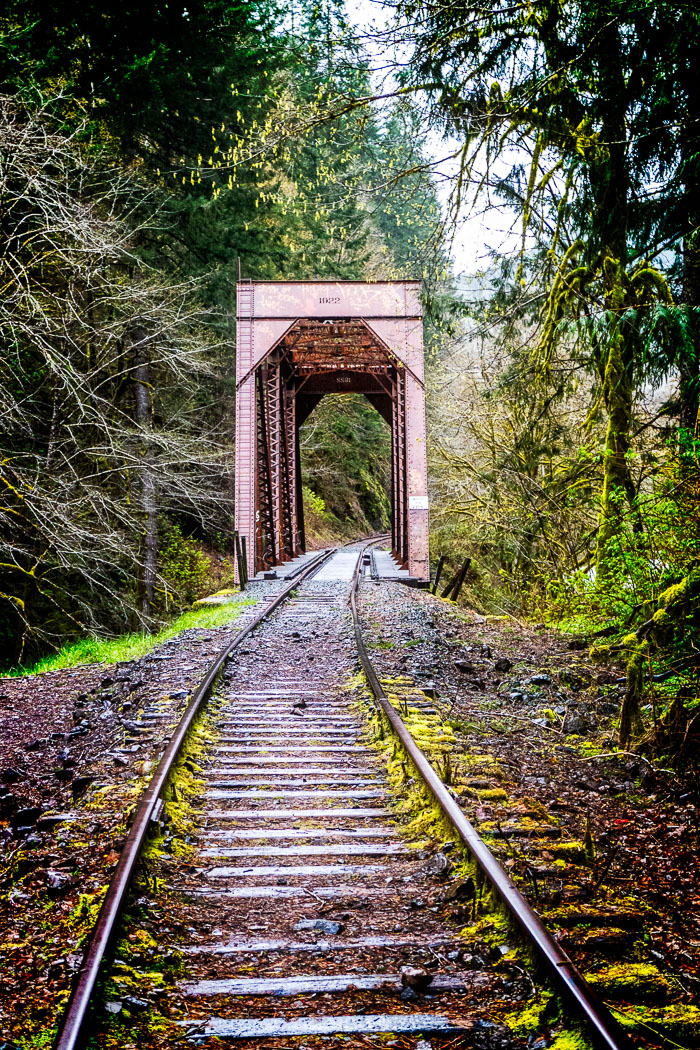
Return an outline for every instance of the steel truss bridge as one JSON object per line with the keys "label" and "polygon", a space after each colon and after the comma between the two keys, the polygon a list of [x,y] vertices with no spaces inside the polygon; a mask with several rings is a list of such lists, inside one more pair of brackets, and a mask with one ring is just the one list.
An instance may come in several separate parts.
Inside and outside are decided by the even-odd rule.
{"label": "steel truss bridge", "polygon": [[392,549],[397,560],[417,582],[429,580],[428,516],[422,316],[419,282],[239,282],[237,299],[236,490],[235,511],[238,534],[246,538],[249,575],[278,566],[305,551],[305,542],[298,430],[326,393],[362,393],[390,425],[392,437]]}

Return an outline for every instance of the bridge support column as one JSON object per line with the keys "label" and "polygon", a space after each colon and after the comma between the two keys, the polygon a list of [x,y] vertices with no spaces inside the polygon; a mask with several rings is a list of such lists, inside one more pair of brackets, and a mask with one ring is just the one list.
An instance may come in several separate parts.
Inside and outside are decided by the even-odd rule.
{"label": "bridge support column", "polygon": [[396,379],[392,416],[393,516],[393,550],[402,567],[407,567],[408,553],[407,503],[407,480],[405,440],[406,414],[405,387],[405,378],[403,370],[399,370]]}
{"label": "bridge support column", "polygon": [[257,513],[256,507],[257,411],[255,396],[255,376],[253,375],[238,388],[236,402],[236,464],[235,487],[235,516],[236,528],[240,535],[246,537],[248,565],[248,572],[251,577],[255,572],[256,521]]}
{"label": "bridge support column", "polygon": [[406,375],[406,413],[405,446],[407,462],[406,527],[406,548],[410,575],[421,580],[430,580],[429,553],[429,540],[425,404],[424,389],[410,373]]}

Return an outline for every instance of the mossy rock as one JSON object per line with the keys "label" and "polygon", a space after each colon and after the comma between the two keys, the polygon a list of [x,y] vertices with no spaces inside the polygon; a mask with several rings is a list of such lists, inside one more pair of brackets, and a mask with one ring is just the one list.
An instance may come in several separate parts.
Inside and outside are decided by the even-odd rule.
{"label": "mossy rock", "polygon": [[480,790],[477,792],[477,796],[480,801],[506,801],[508,797],[507,792],[502,788],[490,788],[485,790]]}
{"label": "mossy rock", "polygon": [[596,972],[585,975],[588,982],[598,991],[602,998],[609,1000],[637,1001],[643,1000],[659,1002],[666,999],[671,990],[671,981],[655,966],[648,963],[624,963],[608,966]]}
{"label": "mossy rock", "polygon": [[656,1008],[643,1006],[626,1007],[624,1012],[615,1010],[615,1016],[623,1028],[629,1032],[648,1037],[650,1033],[684,1047],[700,1047],[700,1007],[681,1004],[673,1004],[668,1006]]}
{"label": "mossy rock", "polygon": [[546,911],[544,917],[548,923],[566,927],[582,925],[597,926],[613,923],[616,927],[627,929],[637,929],[643,924],[644,918],[642,913],[633,909],[598,908],[577,903]]}
{"label": "mossy rock", "polygon": [[564,859],[580,863],[586,862],[586,850],[583,842],[572,840],[573,841],[566,840],[564,841],[548,841],[538,848],[551,854],[557,859]]}

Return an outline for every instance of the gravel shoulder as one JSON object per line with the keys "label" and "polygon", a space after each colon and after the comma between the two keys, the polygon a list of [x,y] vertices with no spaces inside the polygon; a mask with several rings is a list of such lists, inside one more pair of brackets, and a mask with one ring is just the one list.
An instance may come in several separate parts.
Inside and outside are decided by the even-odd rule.
{"label": "gravel shoulder", "polygon": [[[360,610],[372,660],[386,680],[415,693],[416,684],[435,701],[456,740],[452,756],[453,784],[465,811],[580,966],[593,979],[608,980],[614,968],[641,979],[616,999],[631,1016],[638,1007],[643,972],[652,981],[649,1002],[662,990],[663,1009],[681,1018],[672,1038],[678,1045],[697,1045],[681,1037],[690,1022],[700,1031],[697,997],[700,954],[700,897],[698,893],[698,801],[694,787],[634,756],[614,752],[614,729],[621,693],[619,668],[595,666],[565,637],[504,618],[484,618],[420,591],[387,581],[362,584]],[[81,945],[94,919],[125,838],[130,811],[195,686],[213,657],[256,610],[248,605],[237,620],[222,628],[186,631],[137,661],[109,666],[93,665],[0,682],[0,909],[3,934],[0,946],[0,1036],[24,1048],[45,1045],[81,959]],[[249,645],[238,656],[253,674],[264,675],[272,654]],[[488,930],[468,926],[468,907],[462,917],[476,950],[481,936],[487,950]],[[312,682],[320,671],[311,658],[305,671]]]}
{"label": "gravel shoulder", "polygon": [[[397,583],[364,584],[360,607],[373,661],[387,679],[413,681],[431,695],[456,734],[453,778],[464,810],[585,973],[611,975],[615,967],[628,972],[631,980],[619,1008],[634,1018],[641,987],[634,987],[633,974],[653,971],[664,991],[665,1012],[682,1018],[672,1032],[679,1045],[697,1045],[700,944],[700,879],[698,845],[698,800],[696,787],[634,755],[615,752],[615,724],[623,691],[621,667],[593,665],[578,642],[550,630],[531,628],[509,618],[485,618],[421,591],[407,591]],[[625,913],[634,929],[621,932]],[[598,917],[587,925],[585,915]]]}
{"label": "gravel shoulder", "polygon": [[0,681],[0,1003],[0,1037],[23,1046],[43,1045],[68,995],[71,980],[82,959],[81,944],[92,925],[126,837],[130,813],[196,685],[215,656],[254,613],[254,605],[242,605],[238,618],[220,628],[190,629],[160,645],[140,659],[112,665],[95,664]]}

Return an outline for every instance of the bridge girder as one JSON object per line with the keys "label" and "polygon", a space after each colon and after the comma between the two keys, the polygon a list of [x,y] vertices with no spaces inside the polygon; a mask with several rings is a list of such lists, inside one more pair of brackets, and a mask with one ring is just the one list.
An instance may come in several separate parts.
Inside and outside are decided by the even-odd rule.
{"label": "bridge girder", "polygon": [[417,282],[299,282],[240,282],[238,286],[236,440],[236,527],[247,539],[250,575],[293,558],[305,548],[299,453],[299,428],[325,393],[363,393],[392,428],[392,545],[397,559],[418,580],[428,580],[428,514],[423,375],[422,324]]}

